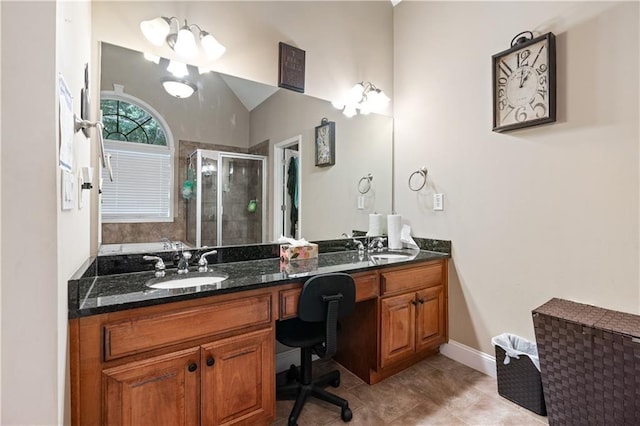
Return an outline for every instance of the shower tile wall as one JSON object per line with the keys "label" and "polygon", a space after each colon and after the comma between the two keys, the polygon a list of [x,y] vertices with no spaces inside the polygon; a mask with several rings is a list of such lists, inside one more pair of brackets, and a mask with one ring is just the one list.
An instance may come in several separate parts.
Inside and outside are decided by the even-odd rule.
{"label": "shower tile wall", "polygon": [[[222,226],[223,245],[235,245],[261,242],[261,229],[260,225],[262,204],[261,195],[262,188],[257,179],[262,177],[258,173],[258,169],[261,169],[261,163],[257,161],[244,159],[224,159],[233,162],[233,173],[229,175],[228,187],[223,180],[223,202],[224,210]],[[248,208],[250,200],[258,200],[258,207],[255,212],[250,212]]]}

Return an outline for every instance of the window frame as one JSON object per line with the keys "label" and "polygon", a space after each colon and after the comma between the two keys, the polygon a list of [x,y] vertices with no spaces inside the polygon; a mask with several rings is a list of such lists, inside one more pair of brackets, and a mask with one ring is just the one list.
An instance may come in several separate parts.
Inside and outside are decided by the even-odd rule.
{"label": "window frame", "polygon": [[[119,150],[140,153],[153,153],[160,154],[167,153],[169,156],[170,174],[168,191],[169,195],[168,216],[164,217],[126,216],[104,219],[102,212],[102,207],[101,202],[99,215],[101,223],[159,223],[174,222],[175,184],[175,173],[176,169],[175,160],[175,147],[172,133],[168,124],[161,114],[149,104],[134,96],[120,92],[104,90],[100,92],[100,101],[105,100],[113,100],[126,102],[134,105],[147,111],[151,117],[159,123],[165,134],[166,146],[160,145],[114,140],[105,139],[105,148],[108,153],[109,149],[108,146],[114,147]],[[100,108],[100,113],[102,116],[102,111]]]}

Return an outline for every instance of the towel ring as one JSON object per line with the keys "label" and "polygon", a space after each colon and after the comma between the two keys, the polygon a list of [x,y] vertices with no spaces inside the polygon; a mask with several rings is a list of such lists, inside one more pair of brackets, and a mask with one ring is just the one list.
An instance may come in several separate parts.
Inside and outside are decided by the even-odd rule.
{"label": "towel ring", "polygon": [[359,193],[364,194],[368,193],[370,191],[371,187],[371,182],[373,178],[372,174],[368,174],[368,175],[361,178],[358,183],[358,189]]}
{"label": "towel ring", "polygon": [[[414,172],[409,176],[408,185],[411,190],[415,192],[416,192],[422,189],[425,185],[426,184],[428,171],[426,167],[423,167],[418,170]],[[422,178],[422,182],[417,187],[412,185],[412,178],[416,175],[420,175]]]}

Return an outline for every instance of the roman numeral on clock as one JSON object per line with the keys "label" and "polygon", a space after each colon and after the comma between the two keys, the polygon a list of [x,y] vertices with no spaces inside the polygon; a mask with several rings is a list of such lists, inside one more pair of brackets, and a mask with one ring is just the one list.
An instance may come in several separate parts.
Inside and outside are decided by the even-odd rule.
{"label": "roman numeral on clock", "polygon": [[513,71],[512,70],[504,61],[500,61],[499,65],[498,65],[500,69],[507,77],[511,75]]}

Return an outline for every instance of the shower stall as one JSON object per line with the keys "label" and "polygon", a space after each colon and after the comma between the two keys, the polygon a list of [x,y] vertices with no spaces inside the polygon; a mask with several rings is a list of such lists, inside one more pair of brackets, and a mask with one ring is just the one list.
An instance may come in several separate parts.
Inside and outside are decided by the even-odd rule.
{"label": "shower stall", "polygon": [[187,175],[182,190],[182,195],[186,202],[186,242],[194,247],[248,244],[264,242],[266,237],[266,156],[198,149],[187,158]]}

